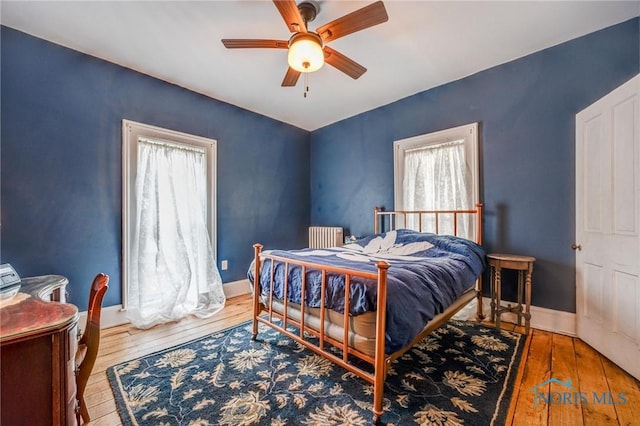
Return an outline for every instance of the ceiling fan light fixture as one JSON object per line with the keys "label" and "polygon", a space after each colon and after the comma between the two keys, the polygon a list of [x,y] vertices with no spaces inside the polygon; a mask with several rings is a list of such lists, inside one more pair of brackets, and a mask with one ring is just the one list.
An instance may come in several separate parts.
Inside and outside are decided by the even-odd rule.
{"label": "ceiling fan light fixture", "polygon": [[289,66],[293,69],[300,72],[314,72],[321,68],[324,63],[323,43],[320,36],[311,32],[305,33],[297,33],[293,35],[289,41],[288,62]]}

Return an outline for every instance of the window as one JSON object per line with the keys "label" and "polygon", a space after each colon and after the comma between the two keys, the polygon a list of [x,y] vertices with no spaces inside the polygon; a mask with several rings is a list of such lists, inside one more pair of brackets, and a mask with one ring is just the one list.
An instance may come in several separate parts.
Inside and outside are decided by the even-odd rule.
{"label": "window", "polygon": [[[478,141],[478,124],[474,123],[454,128],[401,140],[394,142],[394,185],[396,210],[439,210],[472,209],[479,200]],[[439,233],[453,233],[453,215],[446,215],[438,220]],[[473,235],[472,223],[466,218],[459,223],[459,235],[469,238]],[[425,214],[422,220],[423,231],[435,231],[435,216]],[[403,226],[418,230],[417,218],[408,219]]]}
{"label": "window", "polygon": [[169,130],[123,120],[123,304],[129,318],[135,326],[144,327],[178,319],[189,313],[204,317],[217,312],[224,304],[221,279],[215,263],[216,255],[215,163],[216,141]]}

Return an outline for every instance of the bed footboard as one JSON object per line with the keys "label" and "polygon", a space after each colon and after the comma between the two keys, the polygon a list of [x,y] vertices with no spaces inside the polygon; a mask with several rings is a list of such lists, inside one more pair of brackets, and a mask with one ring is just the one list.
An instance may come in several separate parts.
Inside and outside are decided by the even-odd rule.
{"label": "bed footboard", "polygon": [[[381,261],[377,263],[377,273],[372,273],[301,261],[261,253],[262,244],[254,244],[254,276],[252,340],[257,338],[259,322],[269,326],[319,355],[328,359],[370,383],[374,386],[373,411],[374,423],[378,423],[383,413],[382,407],[384,383],[390,362],[385,353],[387,278],[388,263]],[[350,321],[350,297],[351,281],[353,277],[375,280],[377,284],[377,301],[375,343],[375,349],[373,357],[349,345]],[[345,275],[345,304],[343,316],[343,335],[341,339],[330,337],[325,331],[325,299],[329,274]],[[305,321],[306,291],[306,272],[313,269],[322,273],[320,304],[320,320],[318,329],[310,327]],[[300,267],[302,280],[301,287],[302,300],[299,306],[300,312],[299,319],[290,318],[287,314],[288,310],[288,271],[291,266]],[[282,313],[274,309],[273,289],[274,285],[274,269],[275,261],[285,266],[284,298],[281,302],[284,306]],[[260,273],[264,259],[271,260],[270,283],[260,282]],[[350,354],[373,365],[373,373],[362,369],[349,362]],[[341,357],[335,355],[327,350],[327,343],[341,349]],[[261,301],[261,288],[269,285],[268,300]],[[291,330],[290,326],[297,328],[297,333]],[[316,337],[313,342],[308,336]]]}

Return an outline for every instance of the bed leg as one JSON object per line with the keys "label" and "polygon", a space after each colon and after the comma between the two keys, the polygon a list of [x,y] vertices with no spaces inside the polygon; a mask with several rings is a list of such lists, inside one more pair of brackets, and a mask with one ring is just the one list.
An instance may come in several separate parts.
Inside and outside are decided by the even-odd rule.
{"label": "bed leg", "polygon": [[387,271],[390,266],[387,262],[379,261],[376,265],[378,269],[378,280],[377,284],[378,290],[377,299],[376,322],[376,336],[374,366],[374,376],[373,415],[374,424],[379,424],[383,411],[383,399],[385,380],[390,362],[386,357],[385,350],[387,291]]}
{"label": "bed leg", "polygon": [[481,275],[478,279],[477,290],[477,312],[476,316],[477,322],[482,322],[485,318],[483,311],[483,300],[482,281],[482,277]]}
{"label": "bed leg", "polygon": [[381,421],[382,416],[384,413],[382,406],[382,396],[383,392],[379,391],[380,395],[379,397],[375,394],[377,393],[374,389],[374,405],[372,410],[373,412],[373,423],[374,425],[378,425],[382,424]]}
{"label": "bed leg", "polygon": [[383,404],[383,400],[386,375],[390,365],[390,364],[386,358],[383,363],[376,367],[374,381],[373,404],[372,410],[373,414],[373,423],[376,425],[381,425],[381,418],[384,413]]}
{"label": "bed leg", "polygon": [[257,242],[254,246],[254,274],[253,297],[253,316],[252,335],[251,340],[255,341],[257,339],[258,329],[258,323],[257,318],[260,312],[260,302],[259,298],[260,294],[260,253],[263,246]]}

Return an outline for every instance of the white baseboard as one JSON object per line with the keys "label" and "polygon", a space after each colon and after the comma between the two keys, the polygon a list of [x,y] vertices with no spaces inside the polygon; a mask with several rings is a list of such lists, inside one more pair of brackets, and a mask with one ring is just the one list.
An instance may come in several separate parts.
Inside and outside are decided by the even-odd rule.
{"label": "white baseboard", "polygon": [[250,283],[248,279],[244,279],[237,281],[226,283],[223,287],[226,298],[230,298],[251,293]]}
{"label": "white baseboard", "polygon": [[[100,321],[101,329],[109,328],[128,323],[130,322],[126,316],[126,311],[122,310],[122,305],[115,305],[102,308]],[[86,320],[87,312],[82,310],[79,314],[78,326],[80,330],[84,330],[86,324]]]}
{"label": "white baseboard", "polygon": [[[115,305],[113,306],[103,307],[101,314],[101,328],[104,329],[109,328],[128,323],[130,323],[126,315],[126,311],[122,309],[122,305]],[[226,298],[230,298],[250,293],[250,283],[248,279],[245,279],[223,284],[223,289]],[[83,330],[85,329],[87,311],[79,312],[79,318],[78,325],[79,329]]]}
{"label": "white baseboard", "polygon": [[[530,308],[531,319],[530,320],[530,326],[533,328],[574,337],[576,336],[576,314],[572,313],[545,308],[531,305]],[[501,315],[501,321],[505,321],[513,323],[517,323],[517,316],[512,313],[505,313]],[[490,298],[483,298],[483,308],[488,306],[487,312],[487,316],[490,311]],[[502,301],[503,305],[514,302]],[[522,324],[525,324],[523,319]]]}
{"label": "white baseboard", "polygon": [[[530,306],[531,320],[531,327],[547,331],[574,337],[576,336],[576,322],[575,313],[553,310],[541,307]],[[129,322],[121,305],[103,307],[101,319],[101,328],[108,328],[127,323]],[[226,297],[230,298],[250,293],[250,284],[248,279],[225,283],[223,289]],[[472,301],[456,315],[456,318],[463,319],[471,319],[475,318],[476,310],[476,302]],[[501,316],[501,320],[506,322],[517,323],[516,315],[511,313],[506,313]],[[483,297],[483,310],[486,318],[488,318],[490,311],[490,298]],[[79,327],[83,329],[86,322],[86,312],[80,312]]]}

